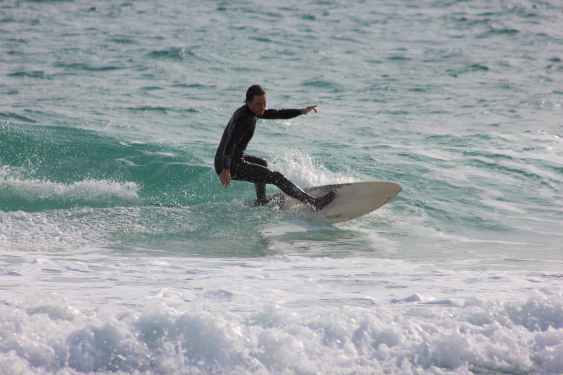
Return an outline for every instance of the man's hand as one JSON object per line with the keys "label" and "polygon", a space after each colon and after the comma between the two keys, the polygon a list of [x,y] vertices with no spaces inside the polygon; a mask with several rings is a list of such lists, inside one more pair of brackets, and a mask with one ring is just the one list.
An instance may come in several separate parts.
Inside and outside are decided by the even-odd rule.
{"label": "man's hand", "polygon": [[305,108],[301,109],[301,113],[304,115],[308,114],[309,112],[313,110],[317,113],[317,108],[316,110],[317,105],[313,105],[315,106],[309,106]]}
{"label": "man's hand", "polygon": [[225,189],[229,186],[231,182],[231,178],[230,171],[229,169],[223,169],[219,177],[221,182]]}

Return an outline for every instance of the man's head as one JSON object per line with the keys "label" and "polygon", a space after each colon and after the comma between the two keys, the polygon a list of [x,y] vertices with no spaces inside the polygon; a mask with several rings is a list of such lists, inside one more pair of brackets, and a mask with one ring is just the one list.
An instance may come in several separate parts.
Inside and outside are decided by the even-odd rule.
{"label": "man's head", "polygon": [[252,112],[259,116],[263,115],[266,108],[266,93],[260,85],[253,85],[248,88],[246,95],[246,100],[245,102]]}

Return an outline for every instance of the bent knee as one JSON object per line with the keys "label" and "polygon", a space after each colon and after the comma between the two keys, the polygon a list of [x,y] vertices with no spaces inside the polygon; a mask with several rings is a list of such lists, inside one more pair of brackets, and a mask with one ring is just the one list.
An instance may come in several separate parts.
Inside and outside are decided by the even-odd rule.
{"label": "bent knee", "polygon": [[272,176],[276,179],[284,178],[284,176],[281,172],[275,171],[273,171],[272,174]]}

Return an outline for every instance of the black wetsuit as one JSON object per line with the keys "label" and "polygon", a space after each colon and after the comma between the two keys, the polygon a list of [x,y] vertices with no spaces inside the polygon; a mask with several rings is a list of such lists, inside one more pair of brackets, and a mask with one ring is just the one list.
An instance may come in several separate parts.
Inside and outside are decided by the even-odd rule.
{"label": "black wetsuit", "polygon": [[244,152],[254,134],[257,119],[290,119],[301,115],[301,109],[284,109],[280,110],[270,109],[265,110],[263,116],[258,116],[250,110],[246,104],[234,112],[225,129],[215,156],[214,162],[216,172],[219,176],[224,169],[229,169],[232,180],[246,181],[254,183],[256,187],[257,201],[261,204],[266,204],[266,184],[272,184],[276,186],[286,194],[299,200],[309,204],[318,209],[330,202],[326,197],[314,198],[306,193],[286,178],[282,173],[268,170],[266,160],[253,156],[245,156]]}

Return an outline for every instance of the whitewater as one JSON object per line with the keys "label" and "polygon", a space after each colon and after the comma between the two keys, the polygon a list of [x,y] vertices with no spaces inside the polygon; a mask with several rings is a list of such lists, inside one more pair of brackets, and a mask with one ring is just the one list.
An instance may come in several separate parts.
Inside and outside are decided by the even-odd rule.
{"label": "whitewater", "polygon": [[[563,374],[563,4],[555,0],[299,1],[145,1],[5,1],[0,4],[0,366],[1,375],[343,374]],[[404,190],[385,206],[361,218],[333,225],[298,213],[243,205],[256,197],[253,185],[236,181],[224,190],[213,168],[213,158],[224,128],[252,83],[266,88],[269,108],[299,108],[318,104],[318,112],[288,120],[259,120],[247,153],[261,157],[301,187],[374,180],[398,182]]]}

